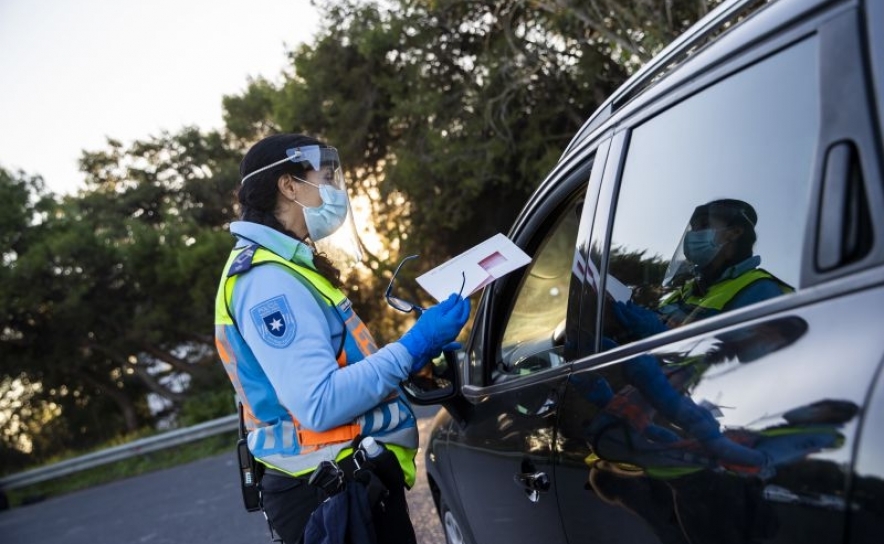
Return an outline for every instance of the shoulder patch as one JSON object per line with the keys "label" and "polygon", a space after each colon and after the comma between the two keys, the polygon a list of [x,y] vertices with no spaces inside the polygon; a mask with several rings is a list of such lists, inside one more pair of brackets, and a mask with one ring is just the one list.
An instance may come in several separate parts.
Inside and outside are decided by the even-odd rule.
{"label": "shoulder patch", "polygon": [[259,246],[253,244],[247,247],[239,254],[231,265],[228,271],[228,277],[236,275],[250,270],[252,266],[252,262],[255,253]]}
{"label": "shoulder patch", "polygon": [[284,348],[291,344],[294,338],[296,330],[296,325],[293,312],[284,294],[255,305],[249,312],[258,331],[265,343],[276,348]]}

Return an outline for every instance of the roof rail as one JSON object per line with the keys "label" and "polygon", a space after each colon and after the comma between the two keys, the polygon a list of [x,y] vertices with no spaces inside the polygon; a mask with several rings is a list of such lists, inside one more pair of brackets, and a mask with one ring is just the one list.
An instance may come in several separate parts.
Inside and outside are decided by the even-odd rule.
{"label": "roof rail", "polygon": [[669,44],[627,80],[611,97],[613,112],[618,109],[632,98],[648,87],[661,76],[675,67],[692,54],[699,47],[708,43],[711,39],[730,27],[734,20],[753,12],[763,5],[771,3],[777,0],[730,0],[719,5]]}
{"label": "roof rail", "polygon": [[594,112],[577,133],[567,148],[566,153],[589,132],[596,128],[621,107],[654,83],[665,73],[669,72],[701,46],[728,28],[737,19],[758,10],[761,6],[777,0],[726,0],[689,28],[664,48],[629,78],[606,100]]}

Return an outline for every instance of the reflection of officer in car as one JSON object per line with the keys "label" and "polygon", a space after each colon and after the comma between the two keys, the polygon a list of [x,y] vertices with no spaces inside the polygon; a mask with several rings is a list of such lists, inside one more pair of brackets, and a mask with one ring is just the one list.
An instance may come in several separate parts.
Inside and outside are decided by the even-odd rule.
{"label": "reflection of officer in car", "polygon": [[[734,357],[743,363],[757,360],[763,353],[779,349],[803,334],[804,328],[778,330],[790,338],[784,342],[768,342],[766,336],[752,330],[745,338],[724,338],[707,352],[702,354],[640,355],[621,365],[625,386],[614,392],[603,378],[575,385],[587,399],[603,409],[594,417],[588,430],[593,452],[586,460],[591,467],[589,482],[601,498],[626,506],[649,522],[663,542],[741,542],[747,536],[771,533],[770,517],[758,510],[758,481],[719,472],[724,467],[746,476],[771,471],[770,458],[764,453],[730,438],[707,407],[698,404],[687,394],[710,366]],[[696,207],[664,278],[663,287],[674,288],[653,311],[633,303],[612,303],[613,315],[631,338],[642,338],[694,321],[790,292],[791,288],[759,267],[761,259],[753,254],[757,213],[747,202],[729,199],[715,201]],[[719,530],[718,540],[708,540],[708,529]],[[709,500],[704,494],[711,493],[725,502]],[[602,343],[609,349],[617,344],[606,338]],[[705,504],[708,508],[698,512],[696,504]]]}
{"label": "reflection of officer in car", "polygon": [[[760,499],[761,481],[748,476],[771,475],[778,458],[778,450],[795,451],[794,443],[783,444],[781,436],[768,441],[758,433],[736,429],[722,432],[716,419],[706,406],[698,405],[686,394],[711,366],[722,366],[722,372],[728,372],[732,364],[747,364],[793,343],[807,331],[806,321],[790,316],[723,333],[716,342],[700,353],[678,353],[640,356],[622,365],[624,377],[629,384],[613,394],[604,380],[574,383],[584,396],[603,409],[594,418],[588,430],[593,452],[586,460],[590,467],[589,483],[601,498],[626,507],[644,518],[664,542],[741,542],[759,535],[769,535],[776,530],[775,518]],[[795,439],[814,444],[813,448],[831,446],[831,437],[795,432]]]}
{"label": "reflection of officer in car", "polygon": [[[743,363],[756,360],[760,352],[753,347],[758,343],[769,352],[787,346],[805,331],[791,327],[782,331],[779,320],[758,328],[751,328],[740,338],[727,337],[709,347],[708,352],[660,354],[659,358],[643,355],[624,364],[624,376],[630,384],[613,393],[602,380],[593,384],[584,397],[605,404],[588,429],[593,452],[586,460],[590,466],[589,483],[598,496],[606,501],[624,506],[644,519],[664,543],[737,543],[772,535],[776,530],[776,518],[760,498],[762,481],[748,476],[770,470],[766,454],[735,441],[730,431],[722,432],[716,419],[705,406],[698,405],[685,393],[708,367],[735,359]],[[768,342],[769,329],[787,335],[787,339]],[[753,348],[749,354],[743,355],[744,348]]]}
{"label": "reflection of officer in car", "polygon": [[[609,432],[594,437],[596,454],[609,460],[592,465],[590,482],[601,497],[626,505],[646,519],[664,541],[740,542],[749,535],[768,534],[774,530],[764,510],[758,510],[758,490],[754,480],[719,475],[711,470],[717,464],[747,475],[771,470],[769,456],[734,440],[721,430],[714,415],[685,394],[711,365],[722,361],[725,348],[745,363],[759,358],[761,349],[770,351],[783,347],[760,342],[757,335],[742,342],[725,341],[703,357],[681,358],[672,365],[646,354],[624,364],[624,374],[630,385],[614,394],[594,423],[610,418],[626,423],[629,446],[620,452],[632,455],[607,457],[604,446],[616,449],[617,437]],[[664,277],[663,288],[673,288],[652,311],[631,302],[614,302],[611,313],[631,338],[640,339],[729,310],[746,306],[793,291],[790,287],[759,266],[762,258],[753,254],[758,216],[753,207],[744,201],[723,198],[696,207]],[[684,438],[672,432],[672,427],[656,425],[655,411],[674,424],[699,448],[686,451]],[[631,479],[611,467],[628,467],[616,461],[638,464],[650,478]],[[603,387],[594,383],[596,397]],[[674,461],[687,453],[685,463]],[[709,501],[709,493],[723,500]],[[702,511],[696,510],[698,503],[708,507]],[[708,536],[718,531],[717,540]]]}
{"label": "reflection of officer in car", "polygon": [[753,207],[744,201],[732,199],[720,199],[698,206],[694,211],[680,243],[670,262],[662,287],[677,286],[675,290],[667,295],[653,312],[631,302],[618,302],[613,306],[614,316],[635,338],[642,338],[725,311],[742,307],[791,292],[792,288],[765,270],[760,268],[761,257],[753,254],[758,216]]}

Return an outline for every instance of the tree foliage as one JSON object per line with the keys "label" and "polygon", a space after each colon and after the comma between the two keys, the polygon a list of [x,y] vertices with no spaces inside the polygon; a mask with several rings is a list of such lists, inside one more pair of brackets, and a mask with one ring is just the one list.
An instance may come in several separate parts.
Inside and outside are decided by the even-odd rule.
{"label": "tree foliage", "polygon": [[[3,394],[9,398],[19,384],[28,386],[11,401],[17,412],[4,423],[4,437],[20,445],[19,434],[28,432],[34,447],[42,445],[34,431],[52,419],[62,431],[52,431],[68,447],[84,447],[153,422],[158,415],[156,407],[177,408],[184,400],[188,387],[209,388],[224,383],[223,371],[217,363],[212,341],[213,310],[217,273],[226,258],[231,239],[224,229],[232,213],[232,191],[238,181],[236,166],[239,154],[227,148],[218,134],[204,135],[192,128],[175,135],[167,135],[124,148],[119,142],[109,141],[107,151],[85,153],[81,164],[88,184],[79,195],[60,198],[43,197],[41,181],[0,175],[0,192],[9,193],[2,237],[13,240],[5,257],[0,298],[4,310],[0,365],[11,380]],[[45,455],[60,448],[55,440],[38,453]],[[148,404],[149,393],[154,399],[154,411]],[[47,417],[46,406],[56,417]]]}
{"label": "tree foliage", "polygon": [[[5,379],[0,385],[1,456],[14,462],[26,436],[37,458],[63,447],[84,447],[121,432],[152,424],[167,411],[173,413],[197,393],[208,395],[202,407],[185,409],[187,419],[209,416],[205,407],[224,404],[215,391],[227,384],[212,347],[213,300],[220,270],[232,242],[226,227],[236,214],[232,196],[239,183],[238,163],[244,151],[259,138],[278,131],[305,132],[337,146],[344,161],[354,198],[370,207],[372,223],[385,246],[371,253],[366,267],[351,275],[349,295],[381,341],[394,339],[404,320],[383,307],[381,292],[399,255],[419,252],[424,270],[495,233],[505,231],[582,123],[627,76],[710,8],[718,0],[496,0],[488,2],[454,0],[328,1],[321,4],[324,22],[314,41],[291,50],[281,82],[252,78],[242,94],[224,97],[224,129],[204,132],[192,127],[126,144],[110,139],[103,150],[84,152],[80,165],[87,184],[78,194],[60,197],[46,193],[40,178],[0,170],[0,232],[4,265],[0,274],[0,364]],[[402,295],[422,298],[411,280],[418,268],[403,273]],[[633,270],[638,254],[620,263]]]}

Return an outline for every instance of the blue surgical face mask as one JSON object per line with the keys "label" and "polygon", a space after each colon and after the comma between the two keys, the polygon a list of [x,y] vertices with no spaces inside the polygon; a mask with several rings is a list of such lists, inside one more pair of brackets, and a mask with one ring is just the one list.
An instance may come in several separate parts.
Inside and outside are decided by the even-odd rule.
{"label": "blue surgical face mask", "polygon": [[685,234],[683,249],[686,258],[701,268],[705,267],[714,259],[723,245],[715,241],[717,229],[701,229],[703,230],[690,231]]}
{"label": "blue surgical face mask", "polygon": [[346,191],[338,189],[330,185],[317,185],[305,180],[299,180],[303,182],[318,188],[322,204],[315,207],[308,207],[296,201],[302,207],[309,236],[315,242],[327,237],[339,229],[346,219],[348,208],[348,199]]}

